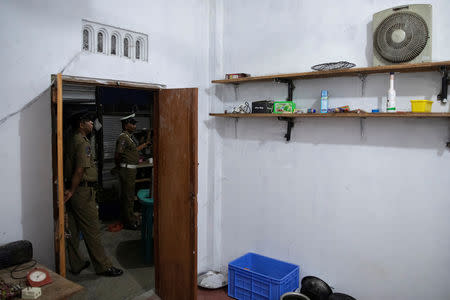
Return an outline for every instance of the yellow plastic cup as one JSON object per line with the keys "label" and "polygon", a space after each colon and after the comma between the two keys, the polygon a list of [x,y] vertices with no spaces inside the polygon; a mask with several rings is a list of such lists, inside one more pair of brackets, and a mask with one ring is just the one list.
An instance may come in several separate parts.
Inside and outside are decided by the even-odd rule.
{"label": "yellow plastic cup", "polygon": [[412,112],[416,112],[421,113],[431,112],[431,108],[433,103],[433,101],[429,100],[410,100],[412,109]]}

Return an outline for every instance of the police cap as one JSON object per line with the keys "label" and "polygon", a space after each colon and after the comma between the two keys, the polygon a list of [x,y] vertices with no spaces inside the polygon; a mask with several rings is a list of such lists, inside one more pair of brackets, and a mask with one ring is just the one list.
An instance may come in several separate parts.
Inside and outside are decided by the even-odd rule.
{"label": "police cap", "polygon": [[78,127],[80,122],[91,121],[95,120],[94,119],[94,115],[88,111],[86,110],[81,110],[83,111],[79,111],[72,113],[71,118],[71,122],[74,127]]}
{"label": "police cap", "polygon": [[122,123],[126,124],[127,123],[136,124],[137,122],[135,118],[135,113],[131,114],[120,119]]}

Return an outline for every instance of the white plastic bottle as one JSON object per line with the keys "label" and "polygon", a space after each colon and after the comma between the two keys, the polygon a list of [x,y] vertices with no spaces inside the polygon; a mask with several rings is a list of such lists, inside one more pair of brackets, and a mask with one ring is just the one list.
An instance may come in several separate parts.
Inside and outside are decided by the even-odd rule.
{"label": "white plastic bottle", "polygon": [[388,91],[387,100],[387,104],[386,106],[387,112],[391,112],[395,113],[396,111],[396,92],[394,88],[394,74],[392,71],[390,74],[390,87]]}

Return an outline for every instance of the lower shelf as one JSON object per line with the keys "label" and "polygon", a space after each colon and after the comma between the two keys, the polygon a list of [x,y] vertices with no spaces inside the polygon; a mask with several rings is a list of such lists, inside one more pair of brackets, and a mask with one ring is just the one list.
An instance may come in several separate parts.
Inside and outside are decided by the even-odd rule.
{"label": "lower shelf", "polygon": [[398,112],[394,113],[326,113],[296,114],[263,114],[255,113],[257,114],[247,113],[210,113],[210,116],[218,117],[239,118],[276,118],[280,117],[287,118],[450,118],[450,113],[425,113],[403,112]]}

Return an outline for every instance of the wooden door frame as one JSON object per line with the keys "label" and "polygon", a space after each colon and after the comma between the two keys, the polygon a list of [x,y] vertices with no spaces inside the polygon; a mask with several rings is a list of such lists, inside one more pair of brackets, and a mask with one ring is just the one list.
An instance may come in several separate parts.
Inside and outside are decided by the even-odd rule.
{"label": "wooden door frame", "polygon": [[58,201],[58,199],[63,199],[64,195],[63,166],[63,120],[62,91],[62,74],[58,74],[52,78],[51,98],[50,111],[51,109],[52,130],[52,161],[53,205],[54,227],[54,238],[55,266],[61,276],[66,277],[66,258],[65,251],[64,212],[64,201]]}
{"label": "wooden door frame", "polygon": [[[158,92],[167,86],[158,84],[122,81],[107,79],[90,78],[75,76],[70,76],[57,74],[51,76],[52,82],[51,110],[52,118],[55,118],[53,108],[55,103],[58,109],[56,118],[57,126],[57,136],[52,136],[53,147],[56,143],[57,149],[53,148],[52,154],[53,160],[53,179],[54,184],[53,195],[54,214],[58,213],[64,215],[64,203],[57,200],[63,198],[63,185],[62,154],[63,150],[62,145],[62,130],[63,126],[62,121],[63,111],[62,100],[63,84],[66,83],[84,85],[89,85],[99,87],[108,87],[147,90]],[[57,272],[65,277],[65,251],[64,230],[64,218],[59,218],[58,222],[55,222],[55,255],[57,248],[62,255],[55,256]],[[155,288],[157,293],[160,279],[158,272],[160,268],[158,257],[159,234],[158,227],[159,222],[158,205],[158,199],[155,199],[154,224],[154,244]],[[192,242],[195,269],[197,264],[197,222],[198,206],[194,205],[191,218],[192,222],[190,230],[194,230],[193,235],[195,238]],[[154,190],[157,190],[157,171],[155,168],[154,173]],[[154,130],[157,131],[157,115],[153,117],[154,126]],[[192,284],[196,295],[197,284],[195,279]],[[154,157],[158,156],[157,150],[159,145],[155,145],[155,150]],[[154,99],[154,105],[157,105],[158,97],[158,93]],[[194,171],[195,180],[198,181],[198,176],[197,171]],[[195,148],[194,154],[197,158],[198,149]],[[54,134],[54,122],[52,122],[52,134]],[[195,124],[194,130],[197,130],[197,124]],[[55,154],[57,154],[57,163],[55,160]],[[194,201],[195,205],[198,202]],[[55,170],[57,173],[55,177]]]}

